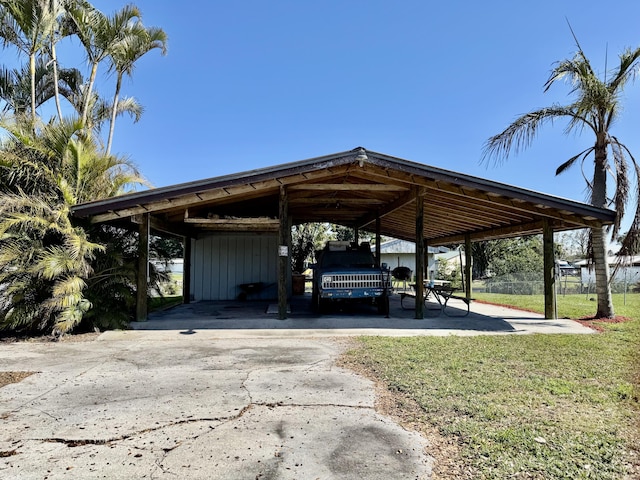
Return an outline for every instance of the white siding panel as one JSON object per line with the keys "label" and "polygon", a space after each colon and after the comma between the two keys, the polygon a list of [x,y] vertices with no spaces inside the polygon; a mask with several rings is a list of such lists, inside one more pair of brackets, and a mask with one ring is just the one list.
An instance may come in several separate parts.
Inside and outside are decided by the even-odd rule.
{"label": "white siding panel", "polygon": [[250,297],[250,299],[274,299],[277,295],[277,239],[276,235],[236,235],[220,234],[203,237],[193,241],[192,256],[192,292],[196,301],[205,300],[228,300],[235,299],[241,291],[238,285],[247,283],[262,282],[270,286],[258,294]]}

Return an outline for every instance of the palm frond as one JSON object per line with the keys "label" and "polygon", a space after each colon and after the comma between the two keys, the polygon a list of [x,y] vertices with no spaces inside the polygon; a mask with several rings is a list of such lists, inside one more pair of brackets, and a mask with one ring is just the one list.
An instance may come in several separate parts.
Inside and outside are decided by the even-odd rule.
{"label": "palm frond", "polygon": [[616,182],[615,191],[613,202],[616,213],[616,217],[614,221],[612,232],[612,237],[617,237],[623,216],[624,218],[626,206],[628,202],[630,193],[630,181],[628,169],[628,164],[623,151],[614,139],[611,143],[611,149],[615,171]]}
{"label": "palm frond", "polygon": [[496,161],[503,160],[509,157],[512,152],[517,153],[521,150],[529,147],[536,136],[540,128],[547,123],[551,123],[559,117],[567,117],[571,119],[576,116],[575,112],[570,108],[558,105],[530,112],[519,117],[502,132],[490,138],[486,143],[484,147],[481,162],[485,162],[494,157]]}
{"label": "palm frond", "polygon": [[587,149],[574,156],[558,167],[556,171],[556,175],[559,175],[568,169],[581,157],[585,157],[589,155],[595,148],[591,147]]}
{"label": "palm frond", "polygon": [[620,63],[615,75],[609,82],[608,87],[612,92],[618,92],[623,88],[628,80],[634,78],[640,67],[640,47],[633,50],[627,49],[621,54],[619,56]]}

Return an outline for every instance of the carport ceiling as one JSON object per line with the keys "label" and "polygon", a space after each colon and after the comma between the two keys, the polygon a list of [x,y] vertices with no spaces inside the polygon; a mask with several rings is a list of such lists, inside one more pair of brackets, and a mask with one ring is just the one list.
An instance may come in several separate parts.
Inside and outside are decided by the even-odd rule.
{"label": "carport ceiling", "polygon": [[462,242],[468,233],[473,241],[542,233],[545,218],[555,231],[605,225],[613,222],[614,212],[584,204],[357,148],[351,151],[236,174],[144,191],[75,206],[72,212],[79,217],[91,217],[94,222],[128,222],[141,214],[150,213],[153,228],[181,235],[194,236],[206,231],[274,231],[278,230],[279,200],[281,188],[286,189],[290,217],[294,224],[310,222],[330,222],[374,232],[378,217],[382,235],[413,241],[416,237],[416,198],[424,202],[424,238],[430,246]]}

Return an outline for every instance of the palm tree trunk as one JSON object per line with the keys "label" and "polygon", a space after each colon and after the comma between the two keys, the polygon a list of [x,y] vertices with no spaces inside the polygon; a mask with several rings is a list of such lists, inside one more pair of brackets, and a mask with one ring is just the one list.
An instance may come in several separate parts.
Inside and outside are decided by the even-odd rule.
{"label": "palm tree trunk", "polygon": [[35,80],[36,60],[35,53],[31,53],[29,57],[30,62],[31,98],[31,117],[32,123],[35,129],[36,111],[36,89]]}
{"label": "palm tree trunk", "polygon": [[109,130],[107,145],[106,150],[106,155],[109,155],[110,153],[115,125],[117,113],[119,94],[121,88],[122,78],[122,73],[118,72],[117,82],[114,97],[111,115]]}
{"label": "palm tree trunk", "polygon": [[89,133],[87,127],[86,122],[87,124],[88,111],[91,100],[92,91],[95,80],[97,73],[98,63],[94,62],[92,65],[88,86],[86,90],[85,95],[81,117],[83,126],[87,134]]}
{"label": "palm tree trunk", "polygon": [[592,236],[593,254],[595,266],[596,287],[597,299],[597,309],[596,318],[612,318],[615,314],[612,302],[611,291],[609,281],[609,268],[607,255],[606,234],[604,227],[596,227],[592,229]]}
{"label": "palm tree trunk", "polygon": [[52,36],[51,46],[51,50],[53,66],[54,78],[54,84],[55,102],[58,115],[60,121],[62,121],[62,113],[60,101],[58,80],[58,76],[57,57],[55,45]]}
{"label": "palm tree trunk", "polygon": [[[592,244],[595,267],[597,302],[597,318],[611,318],[615,316],[612,300],[609,279],[609,268],[607,254],[607,246],[606,233],[603,227],[594,227],[592,230]],[[606,167],[607,163],[606,158],[606,143],[599,138],[595,147],[595,162],[592,195],[592,205],[601,208],[606,208],[607,204],[606,195]]]}

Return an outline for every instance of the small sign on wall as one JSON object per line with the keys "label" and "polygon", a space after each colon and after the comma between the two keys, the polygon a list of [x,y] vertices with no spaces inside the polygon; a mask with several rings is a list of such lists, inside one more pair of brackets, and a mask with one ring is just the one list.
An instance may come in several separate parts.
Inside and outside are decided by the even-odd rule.
{"label": "small sign on wall", "polygon": [[282,257],[288,257],[288,246],[281,246],[283,245],[279,246],[279,256]]}

